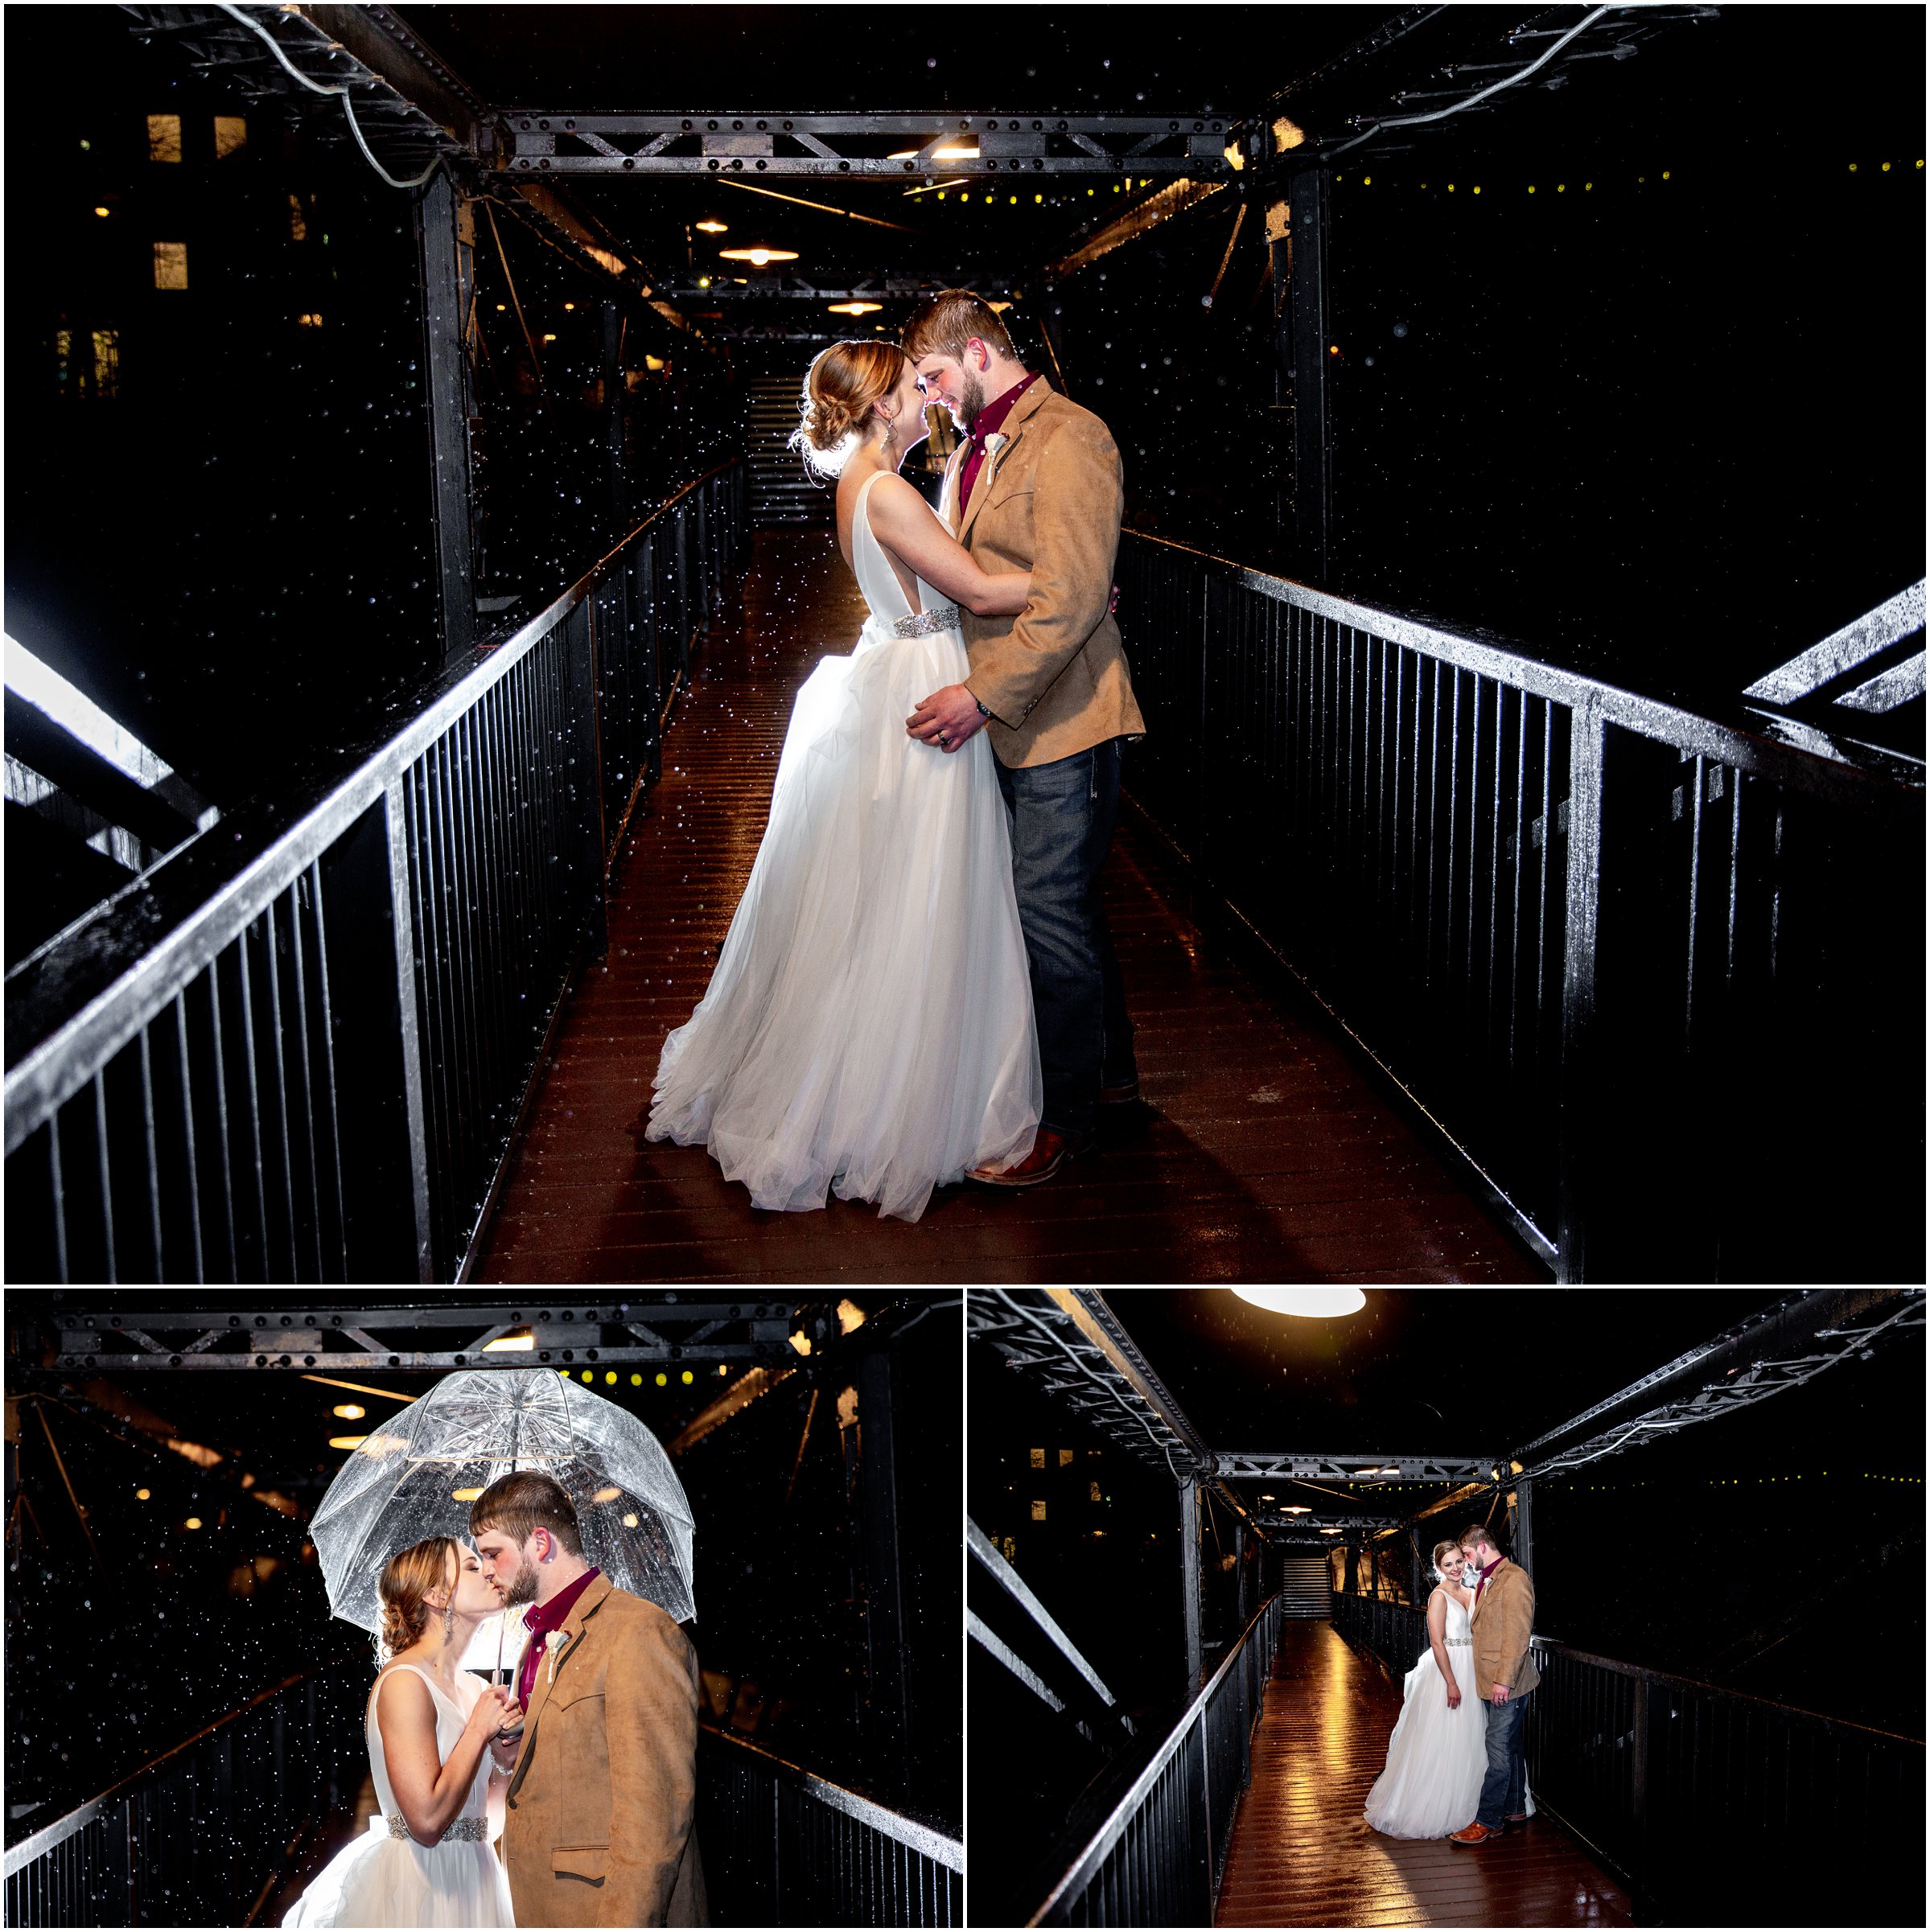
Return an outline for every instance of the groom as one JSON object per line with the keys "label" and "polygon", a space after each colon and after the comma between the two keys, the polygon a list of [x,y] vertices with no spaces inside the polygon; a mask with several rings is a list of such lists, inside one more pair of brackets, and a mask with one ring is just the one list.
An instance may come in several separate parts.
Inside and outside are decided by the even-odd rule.
{"label": "groom", "polygon": [[1479,1846],[1525,1821],[1526,1778],[1523,1731],[1526,1698],[1539,1682],[1531,1646],[1536,1596],[1529,1573],[1497,1552],[1485,1526],[1471,1525],[1458,1539],[1468,1564],[1461,1581],[1475,1581],[1475,1600],[1471,1621],[1474,1664],[1478,1694],[1487,1706],[1487,1768],[1475,1822],[1450,1835],[1451,1843]]}
{"label": "groom", "polygon": [[473,1502],[470,1527],[484,1578],[503,1593],[507,1616],[521,1606],[529,1638],[518,1678],[518,1700],[527,1714],[520,1739],[492,1745],[497,1768],[510,1775],[503,1850],[518,1926],[686,1926],[707,1924],[704,1885],[694,1831],[698,1682],[696,1653],[682,1629],[657,1606],[615,1586],[583,1558],[576,1511],[562,1486],[541,1471],[520,1471],[498,1479]]}
{"label": "groom", "polygon": [[1031,1154],[1005,1171],[973,1169],[973,1178],[1006,1188],[1039,1185],[1091,1143],[1100,1108],[1138,1099],[1131,1026],[1097,882],[1116,818],[1123,743],[1145,732],[1109,602],[1124,497],[1121,456],[1106,425],[1024,367],[998,314],[973,292],[948,289],[920,305],[900,339],[927,397],[943,403],[966,434],[946,472],[942,512],[960,541],[986,572],[1029,571],[1034,583],[1026,609],[1014,618],[962,615],[970,680],[929,695],[907,721],[910,735],[949,753],[988,727],[1011,826],[1014,890],[1030,964],[1043,1085],[1043,1119]]}

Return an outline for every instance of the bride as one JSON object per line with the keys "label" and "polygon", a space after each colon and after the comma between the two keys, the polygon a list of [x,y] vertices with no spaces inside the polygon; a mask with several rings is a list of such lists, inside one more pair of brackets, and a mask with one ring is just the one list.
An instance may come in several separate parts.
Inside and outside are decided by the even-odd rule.
{"label": "bride", "polygon": [[1031,580],[1025,573],[984,573],[898,468],[924,433],[921,395],[910,362],[894,344],[863,340],[837,343],[812,363],[797,438],[814,467],[837,475],[837,539],[870,613],[851,654],[824,658],[799,690],[780,757],[764,837],[703,1001],[662,1049],[647,1137],[706,1146],[727,1179],[744,1183],[760,1209],[821,1208],[829,1191],[916,1221],[932,1192],[975,1166],[1003,1169],[1031,1150],[1041,1106],[1041,1083],[1027,962],[1016,914],[1006,817],[986,735],[940,750],[908,738],[903,722],[925,696],[969,674],[957,606],[985,615],[1023,610]]}
{"label": "bride", "polygon": [[[1433,1552],[1434,1573],[1440,1581],[1426,1605],[1429,1645],[1405,1680],[1403,1708],[1389,1741],[1385,1769],[1367,1796],[1364,1816],[1371,1827],[1389,1836],[1408,1839],[1442,1837],[1466,1826],[1476,1815],[1487,1762],[1486,1715],[1475,1687],[1471,1623],[1475,1593],[1461,1583],[1465,1560],[1458,1543],[1444,1540]],[[1530,1794],[1525,1808],[1531,1816],[1535,1807]]]}
{"label": "bride", "polygon": [[492,1845],[500,1831],[505,1776],[492,1769],[487,1747],[499,1731],[513,1732],[521,1716],[508,1692],[456,1667],[480,1623],[503,1607],[499,1593],[483,1579],[476,1556],[452,1539],[434,1537],[389,1557],[379,1580],[385,1664],[372,1692],[364,1728],[379,1811],[364,1836],[338,1854],[311,1884],[282,1923],[302,1927],[397,1926],[506,1927],[515,1924],[506,1874]]}

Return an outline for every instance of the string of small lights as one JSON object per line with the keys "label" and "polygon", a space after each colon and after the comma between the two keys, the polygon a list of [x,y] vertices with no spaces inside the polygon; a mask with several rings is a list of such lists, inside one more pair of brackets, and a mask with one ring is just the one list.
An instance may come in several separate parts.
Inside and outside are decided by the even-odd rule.
{"label": "string of small lights", "polygon": [[[1912,163],[1887,160],[1868,165],[1871,174],[1909,173],[1924,171],[1926,161],[1920,158]],[[1335,175],[1332,181],[1336,187],[1349,183],[1363,188],[1374,187],[1376,178],[1369,173],[1356,176]],[[1446,182],[1438,187],[1426,180],[1418,183],[1418,191],[1461,192],[1463,184],[1455,181]],[[1382,177],[1381,184],[1385,192],[1408,184]],[[1669,183],[1677,178],[1677,171],[1665,168],[1659,172],[1659,180]],[[1593,179],[1585,179],[1579,183],[1581,192],[1594,192],[1597,184]],[[1533,195],[1542,190],[1541,182],[1525,183],[1525,192]],[[1846,171],[1854,175],[1862,171],[1863,164],[1854,161],[1846,163]],[[1553,183],[1553,191],[1558,194],[1568,192],[1570,184],[1564,181]],[[1478,196],[1484,192],[1483,184],[1467,184],[1467,191]],[[1647,186],[1651,178],[1645,173],[1635,177],[1635,185]],[[1606,175],[1601,183],[1604,188],[1614,184]]]}

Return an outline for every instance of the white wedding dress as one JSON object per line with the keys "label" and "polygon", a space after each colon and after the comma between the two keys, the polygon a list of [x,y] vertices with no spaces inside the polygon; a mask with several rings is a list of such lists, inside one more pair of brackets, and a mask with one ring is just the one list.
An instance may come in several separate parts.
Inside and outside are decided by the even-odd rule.
{"label": "white wedding dress", "polygon": [[[1389,1740],[1385,1769],[1367,1796],[1364,1816],[1371,1827],[1389,1836],[1406,1839],[1442,1838],[1475,1820],[1488,1762],[1486,1708],[1476,1694],[1470,1614],[1451,1595],[1446,1600],[1445,1646],[1462,1699],[1459,1709],[1449,1709],[1445,1683],[1430,1647],[1424,1650],[1405,1680],[1403,1710]],[[1535,1807],[1530,1794],[1524,1809],[1532,1816]]]}
{"label": "white wedding dress", "polygon": [[760,1209],[822,1208],[828,1194],[877,1202],[881,1214],[917,1220],[935,1187],[957,1182],[969,1166],[1011,1165],[1031,1151],[1043,1100],[1027,962],[1014,898],[1008,825],[990,746],[982,731],[950,754],[908,738],[904,721],[925,697],[967,678],[969,664],[955,612],[922,580],[916,617],[868,522],[870,477],[860,489],[852,527],[853,566],[870,614],[850,656],[824,657],[798,692],[782,751],[765,834],[703,1000],[662,1049],[647,1137],[706,1146],[727,1179],[744,1183]]}
{"label": "white wedding dress", "polygon": [[[317,1876],[282,1922],[287,1927],[508,1927],[515,1925],[507,1874],[487,1835],[445,1836],[433,1847],[393,1833],[389,1821],[401,1815],[389,1779],[372,1689],[365,1719],[367,1743],[379,1811],[364,1835],[338,1854]],[[436,1745],[440,1760],[446,1763],[485,1686],[468,1671],[458,1673],[459,1696],[453,1700],[417,1666],[402,1664],[393,1667],[414,1671],[429,1687],[436,1715]],[[485,1817],[491,1761],[485,1752],[459,1820],[471,1833]]]}

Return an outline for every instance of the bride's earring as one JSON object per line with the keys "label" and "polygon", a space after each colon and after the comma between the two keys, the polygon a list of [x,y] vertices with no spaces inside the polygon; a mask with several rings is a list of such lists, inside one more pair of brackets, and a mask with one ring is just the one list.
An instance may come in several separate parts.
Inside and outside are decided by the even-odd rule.
{"label": "bride's earring", "polygon": [[453,1642],[453,1598],[445,1607],[442,1618],[445,1648]]}

